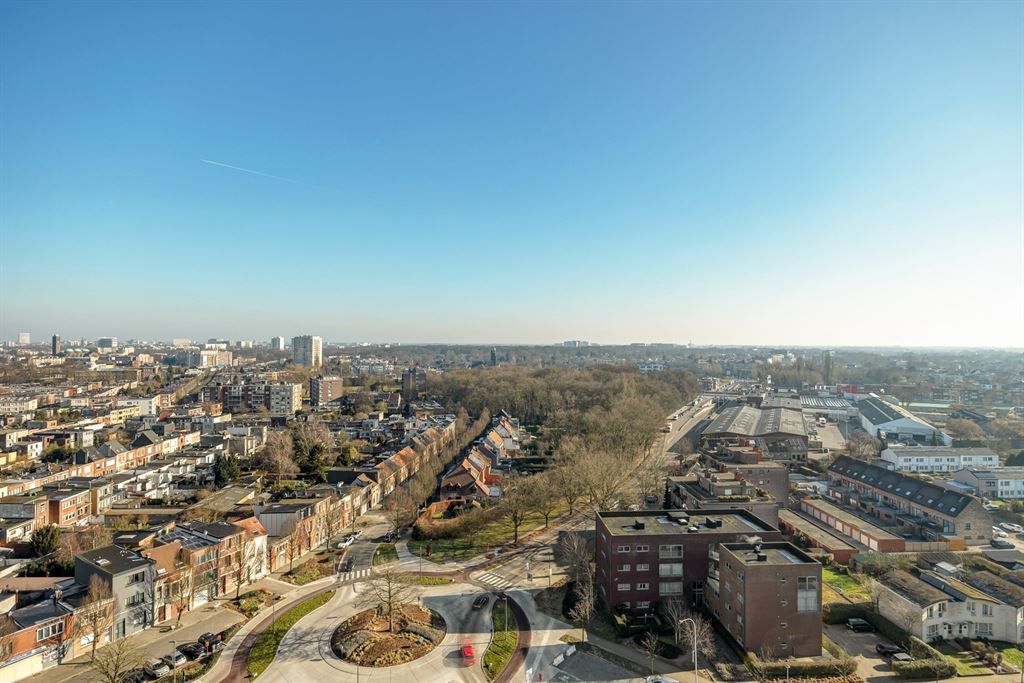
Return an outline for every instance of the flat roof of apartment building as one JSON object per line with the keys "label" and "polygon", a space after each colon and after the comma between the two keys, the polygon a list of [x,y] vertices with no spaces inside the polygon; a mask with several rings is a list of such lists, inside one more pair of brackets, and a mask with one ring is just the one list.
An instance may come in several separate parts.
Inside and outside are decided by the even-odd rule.
{"label": "flat roof of apartment building", "polygon": [[784,542],[755,544],[751,543],[730,543],[722,544],[722,548],[728,550],[732,555],[745,564],[768,565],[810,564],[817,562],[791,544]]}
{"label": "flat roof of apartment building", "polygon": [[689,533],[754,533],[770,531],[777,531],[774,527],[746,510],[710,510],[688,511],[675,510],[621,511],[599,511],[598,516],[612,535],[659,535]]}

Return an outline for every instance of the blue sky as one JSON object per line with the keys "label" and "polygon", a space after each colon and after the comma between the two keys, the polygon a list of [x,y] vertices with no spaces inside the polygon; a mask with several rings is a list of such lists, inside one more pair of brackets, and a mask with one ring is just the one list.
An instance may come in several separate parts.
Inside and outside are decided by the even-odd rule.
{"label": "blue sky", "polygon": [[[32,335],[261,338],[315,332],[333,340],[541,343],[565,339],[760,344],[1021,346],[1024,339],[1024,3],[610,3],[110,3],[5,3],[0,6],[0,338],[31,330]],[[203,160],[254,170],[277,178],[226,168]]]}

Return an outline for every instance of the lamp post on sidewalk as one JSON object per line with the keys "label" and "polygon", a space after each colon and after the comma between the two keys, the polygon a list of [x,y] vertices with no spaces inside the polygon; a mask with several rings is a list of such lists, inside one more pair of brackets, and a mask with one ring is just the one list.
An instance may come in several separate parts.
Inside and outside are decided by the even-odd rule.
{"label": "lamp post on sidewalk", "polygon": [[175,661],[176,645],[176,640],[171,640],[171,656],[170,661],[172,677],[172,683],[176,680],[176,665]]}
{"label": "lamp post on sidewalk", "polygon": [[694,671],[694,683],[698,683],[697,662],[697,625],[694,619],[689,617],[685,617],[679,620],[680,625],[681,624],[687,621],[691,623],[692,627],[693,643],[692,648]]}

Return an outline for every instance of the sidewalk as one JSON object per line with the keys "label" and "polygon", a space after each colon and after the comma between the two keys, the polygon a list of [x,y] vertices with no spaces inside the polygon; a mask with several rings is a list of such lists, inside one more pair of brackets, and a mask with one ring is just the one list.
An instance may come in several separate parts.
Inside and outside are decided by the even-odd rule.
{"label": "sidewalk", "polygon": [[[152,627],[142,632],[128,637],[132,646],[138,648],[141,658],[158,657],[168,654],[172,648],[172,641],[178,643],[195,642],[202,633],[222,631],[244,620],[244,616],[226,607],[218,607],[216,603],[211,603],[182,614],[179,628],[171,630],[172,621]],[[94,680],[89,654],[74,660],[67,660],[62,664],[48,668],[31,677],[34,683],[90,682]],[[103,648],[97,648],[97,653],[101,652]]]}

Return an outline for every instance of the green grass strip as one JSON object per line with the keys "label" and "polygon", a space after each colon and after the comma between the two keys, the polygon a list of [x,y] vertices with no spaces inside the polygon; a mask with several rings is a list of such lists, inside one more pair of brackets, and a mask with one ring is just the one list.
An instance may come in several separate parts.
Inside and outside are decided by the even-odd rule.
{"label": "green grass strip", "polygon": [[491,614],[494,636],[483,657],[483,668],[488,680],[492,680],[502,671],[512,658],[516,648],[518,636],[518,625],[514,612],[507,607],[506,600],[495,600],[492,609]]}
{"label": "green grass strip", "polygon": [[334,591],[328,591],[303,601],[277,618],[275,627],[264,632],[256,640],[250,652],[247,667],[249,677],[254,678],[263,673],[270,665],[274,659],[281,641],[290,628],[303,617],[327,603],[334,596]]}

